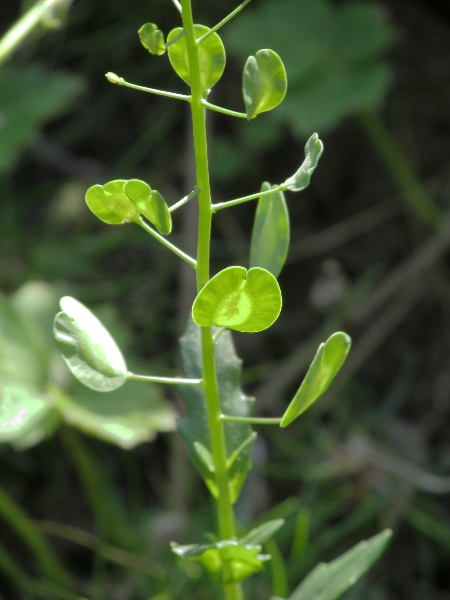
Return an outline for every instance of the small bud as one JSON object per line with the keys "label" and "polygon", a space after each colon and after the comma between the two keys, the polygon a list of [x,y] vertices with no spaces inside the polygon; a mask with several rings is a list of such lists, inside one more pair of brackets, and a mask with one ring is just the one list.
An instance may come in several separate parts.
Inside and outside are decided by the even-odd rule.
{"label": "small bud", "polygon": [[123,82],[123,78],[120,77],[116,74],[112,72],[109,72],[105,74],[105,76],[110,83],[121,85]]}

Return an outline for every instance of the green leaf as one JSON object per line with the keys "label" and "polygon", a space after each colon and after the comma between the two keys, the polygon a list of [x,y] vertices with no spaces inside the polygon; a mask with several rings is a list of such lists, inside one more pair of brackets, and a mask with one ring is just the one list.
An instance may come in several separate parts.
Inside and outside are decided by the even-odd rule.
{"label": "green leaf", "polygon": [[284,519],[273,519],[275,520],[268,521],[257,527],[248,532],[244,537],[240,538],[239,543],[243,545],[263,544],[273,536],[283,525],[285,521]]}
{"label": "green leaf", "polygon": [[137,220],[139,216],[139,209],[125,194],[123,190],[126,180],[115,180],[102,185],[98,184],[90,187],[87,191],[85,196],[86,202],[91,211],[100,219],[109,224],[121,224],[127,222],[133,222]]}
{"label": "green leaf", "polygon": [[293,176],[286,180],[284,184],[289,191],[297,192],[303,190],[309,185],[311,176],[318,164],[318,162],[323,152],[323,144],[315,132],[309,139],[305,146],[305,159],[300,167]]}
{"label": "green leaf", "polygon": [[125,194],[137,207],[140,213],[148,219],[158,230],[162,235],[167,235],[171,232],[172,226],[171,216],[167,205],[162,195],[156,190],[152,190],[148,184],[143,181],[135,179],[124,182],[123,190]]}
{"label": "green leaf", "polygon": [[163,55],[166,49],[165,46],[164,33],[153,23],[145,23],[138,31],[138,33],[141,44],[153,55]]}
{"label": "green leaf", "polygon": [[287,87],[287,78],[285,69],[282,60],[274,50],[262,49],[257,52],[255,56],[250,56],[247,60],[244,68],[242,85],[243,97],[248,120],[255,118],[259,114],[271,110],[281,103],[286,93]]}
{"label": "green leaf", "polygon": [[244,267],[234,266],[225,269],[216,274],[203,288],[195,299],[192,309],[193,321],[201,326],[210,326],[225,327],[243,332],[259,332],[271,326],[277,318],[280,312],[282,303],[280,288],[276,279],[271,273],[258,267],[254,267],[247,271]]}
{"label": "green leaf", "polygon": [[328,564],[319,564],[293,593],[288,600],[336,600],[358,580],[378,559],[386,548],[392,534],[391,530],[387,530],[365,541],[361,542],[345,554]]}
{"label": "green leaf", "polygon": [[[200,70],[201,87],[204,95],[206,96],[208,92],[219,80],[224,70],[226,60],[225,49],[221,40],[217,33],[211,33],[198,47],[198,55]],[[173,68],[178,75],[189,85],[191,84],[189,62],[187,50],[186,38],[183,37],[168,47],[168,55]],[[194,25],[194,33],[197,40],[211,29],[202,25]],[[172,30],[168,36],[168,43],[182,33],[183,29],[179,27]]]}
{"label": "green leaf", "polygon": [[32,390],[43,390],[48,380],[49,362],[49,349],[42,334],[33,319],[15,307],[11,301],[0,295],[0,383],[14,383],[25,386]]}
{"label": "green leaf", "polygon": [[[206,402],[203,388],[199,386],[179,386],[179,390],[186,406],[186,416],[177,422],[178,427],[188,446],[191,459],[213,495],[217,498],[217,491],[214,473],[210,470],[211,464],[206,456],[211,455],[211,447]],[[221,409],[224,414],[246,417],[250,416],[255,399],[246,396],[240,386],[241,370],[241,360],[237,357],[230,331],[224,331],[218,338],[215,344],[215,356]],[[225,422],[224,427],[228,464],[229,487],[232,503],[236,501],[251,465],[250,460],[251,443],[246,443],[252,432],[249,424]],[[183,376],[187,378],[200,378],[202,374],[201,329],[190,320],[186,332],[181,339],[181,356]],[[199,443],[206,450],[200,458],[198,452]],[[240,447],[239,460],[230,460]]]}
{"label": "green leaf", "polygon": [[19,381],[9,382],[1,381],[0,386],[0,443],[8,442],[18,449],[22,450],[36,444],[53,432],[59,422],[59,416],[54,407],[52,399],[45,392],[30,388]]}
{"label": "green leaf", "polygon": [[236,541],[224,540],[213,544],[203,545],[190,545],[182,546],[172,543],[171,548],[174,553],[181,558],[186,559],[200,563],[209,573],[213,577],[219,577],[225,568],[232,575],[226,583],[240,581],[263,569],[263,563],[271,557],[260,554],[261,546],[242,545]]}
{"label": "green leaf", "polygon": [[208,449],[199,442],[194,442],[194,447],[200,460],[202,461],[204,465],[208,470],[209,472],[213,473],[215,469],[214,470],[214,466],[212,456]]}
{"label": "green leaf", "polygon": [[336,332],[323,344],[320,345],[315,357],[300,387],[281,420],[280,427],[285,427],[294,421],[297,417],[308,409],[321,395],[323,395],[341,368],[346,358],[351,346],[351,340],[349,336],[342,332]]}
{"label": "green leaf", "polygon": [[121,387],[127,381],[127,368],[121,353],[114,340],[96,317],[82,304],[73,298],[69,297],[63,297],[60,302],[62,311],[55,317],[54,326],[54,333],[57,346],[70,370],[74,376],[86,386],[96,391],[107,392]]}
{"label": "green leaf", "polygon": [[[285,262],[289,248],[290,236],[289,216],[284,195],[280,190],[272,194],[260,197],[258,202],[251,240],[250,267],[261,267],[272,273],[273,277],[278,277]],[[269,191],[271,187],[269,183],[263,182],[261,192]]]}
{"label": "green leaf", "polygon": [[158,432],[171,431],[175,429],[175,413],[171,405],[161,397],[160,387],[152,384],[129,381],[126,387],[116,389],[107,394],[100,393],[81,385],[75,381],[68,394],[58,389],[53,390],[54,403],[63,418],[71,427],[75,427],[87,434],[127,450],[133,448],[139,444],[153,440]]}

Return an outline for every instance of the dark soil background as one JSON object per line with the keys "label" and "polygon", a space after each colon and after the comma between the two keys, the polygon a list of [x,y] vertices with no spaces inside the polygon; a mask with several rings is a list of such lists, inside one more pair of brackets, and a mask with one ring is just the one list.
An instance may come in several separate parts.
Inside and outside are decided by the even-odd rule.
{"label": "dark soil background", "polygon": [[[394,530],[393,542],[375,570],[345,598],[349,600],[444,600],[450,598],[450,262],[450,7],[440,0],[379,1],[398,36],[387,56],[393,75],[391,87],[377,113],[398,148],[396,166],[406,161],[417,180],[441,212],[442,220],[433,227],[412,207],[366,131],[363,112],[356,110],[323,134],[325,153],[307,191],[288,197],[291,219],[291,253],[279,280],[283,295],[283,315],[267,333],[234,336],[238,352],[243,359],[245,392],[255,395],[258,415],[280,416],[322,340],[334,330],[345,330],[354,340],[344,371],[325,398],[286,431],[261,430],[254,459],[255,467],[237,511],[245,525],[275,506],[290,524],[277,540],[286,561],[289,590],[319,561],[332,559],[356,543],[388,526]],[[173,204],[193,183],[188,114],[184,106],[107,84],[103,74],[109,70],[146,85],[184,91],[168,67],[142,51],[134,32],[149,19],[166,31],[178,24],[170,1],[75,0],[63,29],[33,37],[8,62],[17,68],[37,62],[50,71],[64,70],[83,78],[83,88],[63,114],[48,120],[15,161],[0,174],[0,290],[8,296],[28,281],[45,281],[91,305],[113,305],[127,332],[129,353],[156,365],[177,365],[176,339],[182,331],[194,296],[192,275],[153,241],[131,227],[106,228],[83,207],[86,187],[120,177],[150,179]],[[195,571],[166,576],[174,562],[167,547],[172,538],[185,543],[201,542],[199,531],[215,529],[212,511],[201,483],[193,478],[177,434],[162,435],[128,453],[62,427],[54,436],[21,453],[5,444],[0,449],[0,486],[43,528],[76,582],[78,593],[91,600],[210,598],[207,585]],[[262,180],[280,181],[295,169],[305,144],[287,127],[239,170],[239,155],[248,151],[233,120],[214,114],[210,119],[211,150],[219,165],[212,168],[216,202],[257,191]],[[234,263],[246,265],[255,205],[250,203],[216,216],[212,252],[214,271]],[[137,576],[126,566],[127,555],[103,559],[97,543],[52,530],[50,522],[72,526],[141,555],[145,563]],[[0,542],[28,573],[39,574],[39,563],[2,516]],[[83,446],[92,456],[107,480],[98,486],[97,505],[78,478]],[[195,204],[175,213],[174,236],[185,250],[195,247]],[[222,86],[224,105],[239,106],[240,59],[232,51]],[[229,10],[230,1],[194,2],[198,22],[215,23]],[[1,568],[0,597],[9,600],[35,597],[19,590]],[[4,32],[18,15],[17,2],[1,1],[0,28]],[[129,532],[128,538],[100,525],[104,497],[113,519]],[[269,598],[269,575],[249,591],[249,597]],[[302,548],[302,523],[310,521],[310,543]],[[220,154],[224,137],[233,142],[234,151]],[[168,396],[182,413],[181,403],[172,393]],[[235,160],[237,175],[224,163]],[[161,593],[169,579],[170,595]]]}

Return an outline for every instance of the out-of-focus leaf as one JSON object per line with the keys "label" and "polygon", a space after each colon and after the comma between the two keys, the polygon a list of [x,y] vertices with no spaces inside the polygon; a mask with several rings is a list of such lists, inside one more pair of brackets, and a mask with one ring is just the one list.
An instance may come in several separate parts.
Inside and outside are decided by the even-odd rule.
{"label": "out-of-focus leaf", "polygon": [[258,332],[270,327],[279,315],[282,302],[280,289],[276,278],[267,270],[255,267],[247,271],[244,267],[234,266],[225,269],[216,274],[201,290],[195,300],[192,309],[193,319],[198,325],[224,327],[243,332]]}
{"label": "out-of-focus leaf", "polygon": [[[278,277],[283,267],[288,253],[290,237],[289,215],[284,195],[281,191],[259,198],[252,232],[250,258],[250,267],[261,267],[272,273],[273,277]],[[271,187],[269,183],[263,182],[261,192],[269,191]]]}
{"label": "out-of-focus leaf", "polygon": [[269,560],[269,556],[260,554],[261,550],[261,546],[257,545],[242,545],[236,541],[224,540],[213,544],[203,545],[190,545],[182,546],[172,543],[171,548],[174,553],[181,558],[197,562],[203,566],[209,573],[213,577],[219,577],[225,567],[231,575],[227,582],[240,581],[262,570],[264,561]]}
{"label": "out-of-focus leaf", "polygon": [[296,192],[301,191],[309,185],[312,174],[316,168],[319,160],[323,152],[323,145],[321,141],[318,137],[317,133],[314,133],[307,142],[305,146],[305,159],[296,173],[285,181],[286,188],[290,191]]}
{"label": "out-of-focus leaf", "polygon": [[275,520],[268,521],[257,527],[248,532],[244,537],[240,538],[239,543],[243,545],[263,544],[268,540],[282,527],[284,523],[284,519],[273,519]]}
{"label": "out-of-focus leaf", "polygon": [[243,73],[242,87],[244,103],[246,108],[247,117],[249,120],[254,118],[259,114],[271,110],[281,103],[286,93],[287,87],[287,78],[285,69],[282,61],[278,54],[272,50],[266,49],[258,51],[255,56],[250,56],[246,61]]}
{"label": "out-of-focus leaf", "polygon": [[346,358],[351,346],[351,340],[349,336],[342,332],[336,332],[325,343],[320,345],[315,357],[300,387],[285,413],[281,421],[280,426],[285,427],[292,423],[295,419],[309,408],[321,395],[323,395],[341,368]]}
{"label": "out-of-focus leaf", "polygon": [[[219,81],[225,67],[226,58],[225,49],[221,40],[217,33],[213,33],[202,42],[198,47],[198,54],[200,70],[200,76],[203,94],[206,96],[209,90]],[[191,84],[189,62],[188,57],[186,39],[183,37],[169,46],[168,47],[168,55],[173,68],[178,75],[189,85]],[[194,25],[194,32],[197,39],[198,39],[210,30],[208,27],[201,25]],[[179,27],[172,30],[169,34],[167,39],[168,43],[182,33],[183,29]]]}
{"label": "out-of-focus leaf", "polygon": [[[186,416],[177,422],[180,432],[186,441],[193,462],[213,495],[217,498],[217,491],[214,472],[211,471],[211,464],[209,459],[211,446],[205,396],[203,388],[196,386],[180,386],[179,389],[186,406]],[[241,360],[237,357],[230,331],[225,331],[218,338],[215,345],[215,356],[221,407],[224,414],[246,417],[250,416],[254,400],[245,395],[240,386],[241,368]],[[239,460],[232,460],[228,466],[230,494],[233,504],[237,499],[251,465],[250,460],[251,443],[246,444],[252,433],[249,424],[225,422],[224,427],[228,460],[240,447]],[[181,355],[183,376],[187,378],[200,378],[202,361],[201,338],[201,329],[190,320],[186,332],[181,339]],[[198,443],[204,448],[203,457],[198,451]]]}
{"label": "out-of-focus leaf", "polygon": [[96,317],[82,304],[73,298],[69,297],[63,297],[60,302],[62,311],[55,317],[54,326],[54,333],[57,345],[67,365],[74,376],[85,385],[96,391],[109,392],[122,386],[127,381],[127,368],[121,353],[114,340]]}
{"label": "out-of-focus leaf", "polygon": [[36,139],[41,128],[44,124],[67,110],[70,104],[83,89],[83,82],[81,78],[72,74],[57,72],[49,73],[37,65],[21,66],[19,68],[6,64],[1,66],[0,73],[0,173],[4,173],[13,168],[24,149],[31,145]]}
{"label": "out-of-focus leaf", "polygon": [[332,562],[319,564],[293,593],[288,600],[336,600],[360,578],[379,558],[386,548],[392,534],[391,530],[386,530],[366,541],[361,542],[352,549]]}
{"label": "out-of-focus leaf", "polygon": [[138,30],[138,34],[142,45],[153,55],[163,55],[166,49],[165,46],[164,35],[162,31],[158,28],[156,24],[152,23],[146,23]]}
{"label": "out-of-focus leaf", "polygon": [[49,364],[49,350],[41,333],[32,319],[23,314],[13,306],[9,300],[0,295],[0,382],[13,382],[20,383],[33,389],[43,389],[47,381]]}
{"label": "out-of-focus leaf", "polygon": [[80,385],[71,389],[70,395],[54,389],[54,401],[64,420],[72,426],[77,428],[90,435],[116,445],[125,449],[130,449],[141,443],[151,441],[158,432],[170,431],[175,428],[175,415],[171,406],[161,398],[159,388],[148,383],[134,382],[128,382],[126,388],[117,389],[107,394],[100,393]]}
{"label": "out-of-focus leaf", "polygon": [[223,34],[228,50],[244,59],[257,48],[268,45],[283,57],[289,81],[289,93],[271,119],[280,126],[288,124],[295,135],[302,138],[312,130],[317,130],[322,133],[335,127],[345,117],[366,108],[376,109],[384,99],[392,79],[390,68],[382,56],[392,45],[396,37],[393,26],[389,23],[383,5],[360,1],[337,3],[326,0],[268,0],[250,8],[237,19],[228,24]]}
{"label": "out-of-focus leaf", "polygon": [[0,442],[9,442],[17,448],[25,448],[33,445],[51,433],[58,424],[58,417],[47,391],[50,361],[50,350],[33,314],[22,310],[9,299],[0,296]]}
{"label": "out-of-focus leaf", "polygon": [[27,387],[19,381],[7,383],[3,381],[0,385],[0,443],[10,443],[17,449],[24,449],[34,445],[49,435],[59,423],[59,416],[53,405],[51,397],[47,394]]}

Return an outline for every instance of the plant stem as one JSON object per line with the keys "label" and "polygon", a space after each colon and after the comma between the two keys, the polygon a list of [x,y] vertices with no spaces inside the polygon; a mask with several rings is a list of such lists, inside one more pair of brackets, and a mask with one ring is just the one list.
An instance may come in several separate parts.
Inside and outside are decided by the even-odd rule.
{"label": "plant stem", "polygon": [[145,231],[151,235],[161,243],[182,259],[193,267],[194,269],[197,268],[197,261],[185,253],[177,247],[171,243],[163,236],[157,232],[147,224],[143,218],[139,217],[138,221],[135,222],[142,227]]}
{"label": "plant stem", "polygon": [[172,212],[176,210],[185,204],[196,196],[197,196],[200,191],[200,188],[196,186],[192,192],[183,198],[173,205],[168,208],[169,212]]}
{"label": "plant stem", "polygon": [[[186,38],[191,84],[191,108],[196,168],[196,183],[201,189],[199,196],[199,214],[197,248],[197,291],[200,291],[209,279],[210,245],[212,212],[207,149],[205,109],[202,105],[203,97],[200,74],[200,68],[190,0],[181,0],[183,28],[188,32]],[[236,539],[235,523],[228,482],[227,455],[223,424],[220,419],[221,409],[216,370],[214,351],[214,344],[211,327],[201,327],[203,378],[208,416],[212,455],[215,471],[217,491],[217,509],[219,536],[222,540]],[[238,583],[225,583],[231,579],[229,569],[224,567],[223,577],[226,600],[243,600],[242,586]]]}
{"label": "plant stem", "polygon": [[208,102],[205,100],[203,100],[202,103],[204,107],[214,111],[220,113],[235,117],[247,119],[247,114],[224,108]]}
{"label": "plant stem", "polygon": [[193,379],[175,378],[156,376],[152,376],[140,375],[129,372],[127,374],[127,379],[137,381],[149,382],[165,384],[172,385],[193,385],[197,386],[202,384],[202,379]]}
{"label": "plant stem", "polygon": [[286,187],[284,183],[268,190],[260,192],[243,197],[238,198],[233,200],[211,205],[214,212],[219,210],[240,204],[249,201],[253,200],[258,199],[263,196],[270,195],[276,193],[280,191],[286,191]]}
{"label": "plant stem", "polygon": [[197,44],[199,45],[208,37],[213,33],[217,31],[224,25],[240,12],[251,0],[244,0],[244,2],[231,12],[228,16],[223,19],[197,40]]}
{"label": "plant stem", "polygon": [[280,418],[275,418],[253,417],[241,417],[221,414],[221,421],[225,422],[246,423],[250,424],[269,425],[279,425],[282,419]]}
{"label": "plant stem", "polygon": [[128,82],[123,78],[112,72],[108,72],[105,76],[108,80],[111,83],[122,86],[139,91],[141,91],[170,98],[182,100],[189,102],[191,98],[187,95],[160,90],[155,88],[150,88],[134,84]]}
{"label": "plant stem", "polygon": [[64,4],[66,0],[42,0],[37,3],[19,19],[3,37],[0,41],[0,63],[6,60],[14,51],[34,28],[40,23],[47,13],[54,9],[60,4]]}

